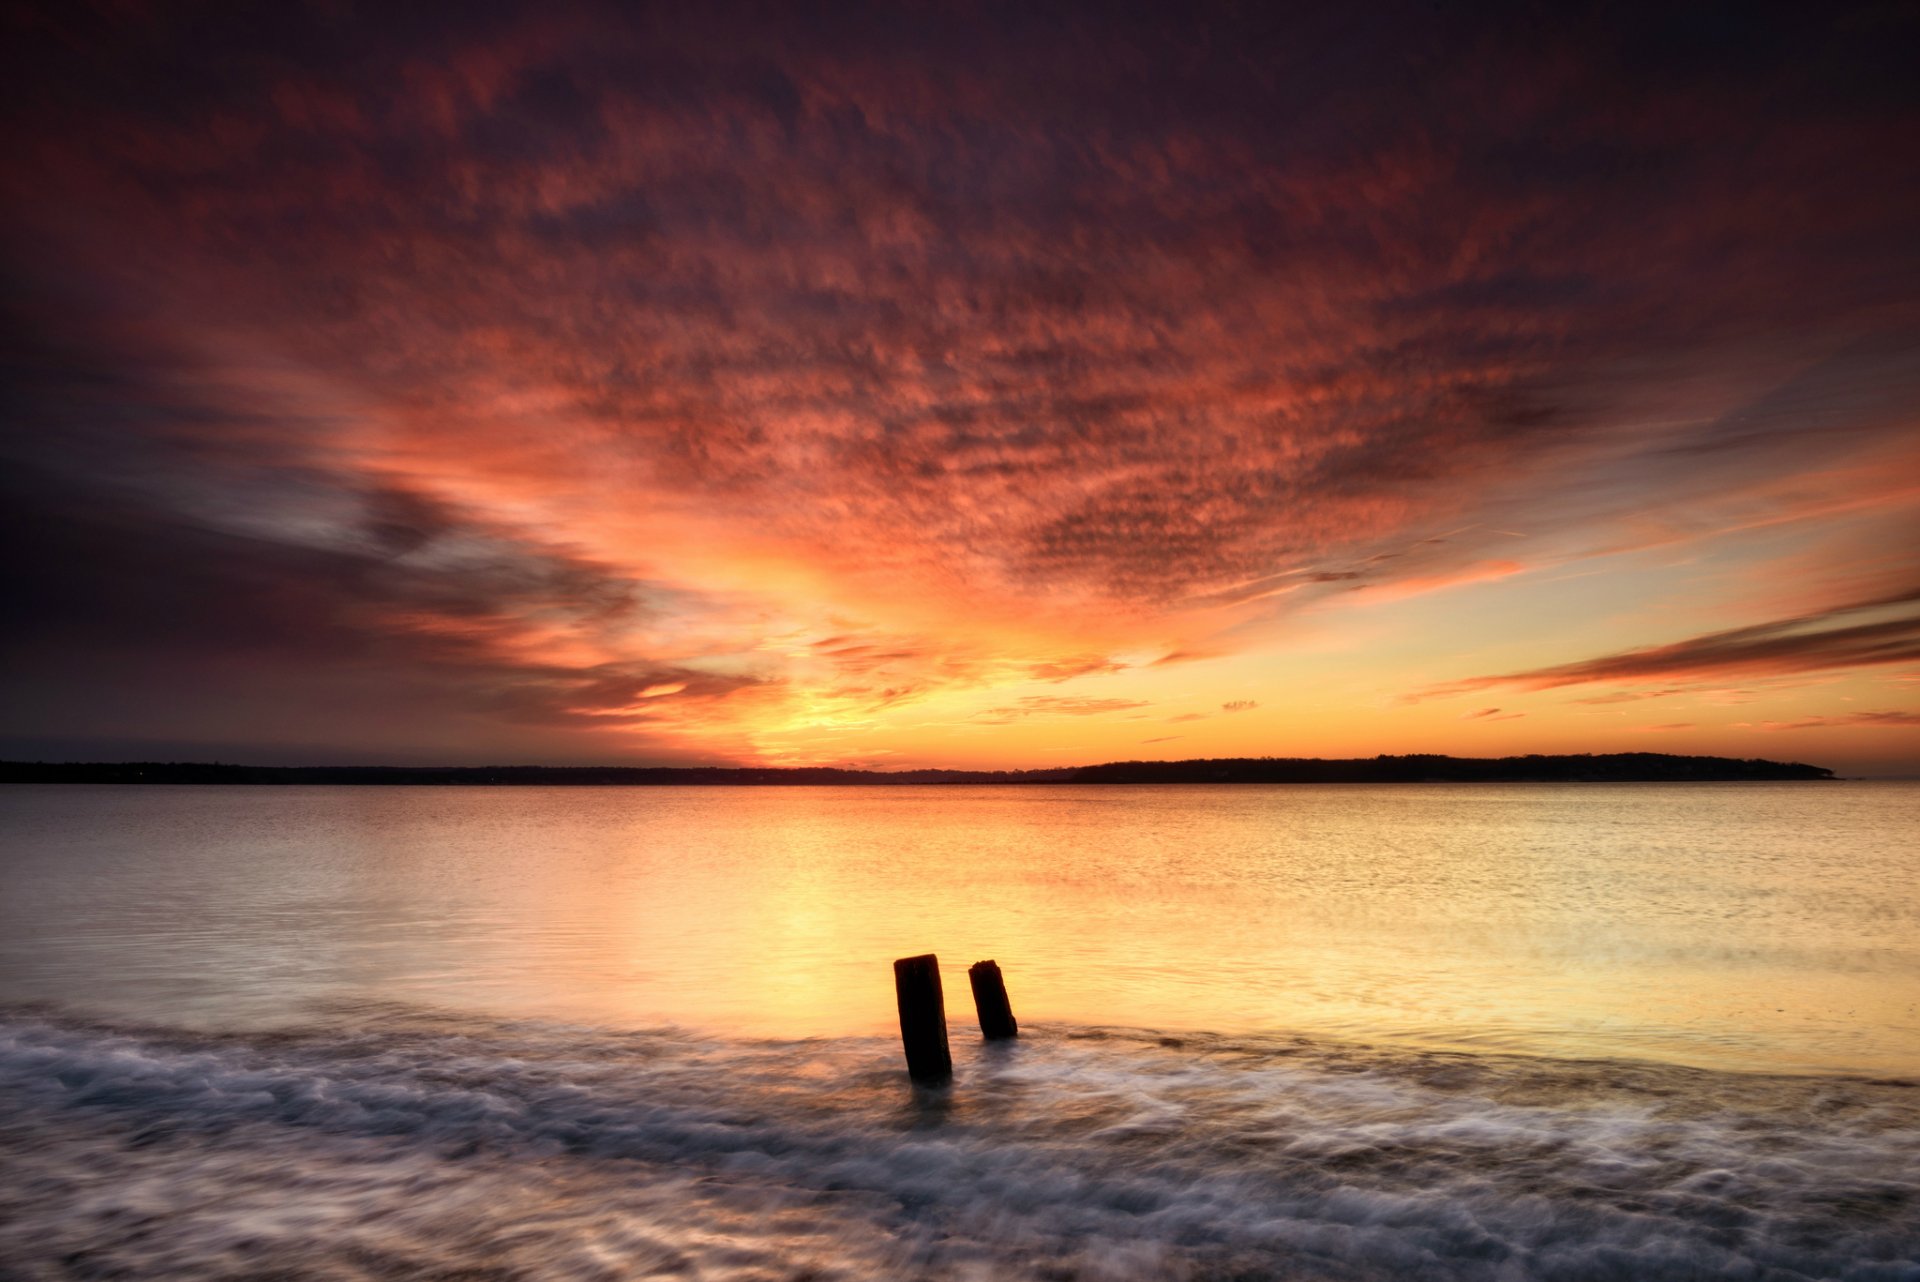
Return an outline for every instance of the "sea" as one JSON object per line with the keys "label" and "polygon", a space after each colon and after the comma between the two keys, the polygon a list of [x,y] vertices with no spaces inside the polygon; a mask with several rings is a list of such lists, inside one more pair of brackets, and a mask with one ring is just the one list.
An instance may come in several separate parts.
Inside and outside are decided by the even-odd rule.
{"label": "sea", "polygon": [[[769,787],[377,787],[11,786],[0,789],[0,1279],[426,1280],[1237,1279],[1920,1281],[1920,783],[1845,782],[1706,784]],[[946,1088],[915,1086],[903,1072],[891,961],[930,951],[940,958],[956,1073]],[[965,971],[983,958],[999,963],[1021,1031],[1014,1042],[981,1040]]]}

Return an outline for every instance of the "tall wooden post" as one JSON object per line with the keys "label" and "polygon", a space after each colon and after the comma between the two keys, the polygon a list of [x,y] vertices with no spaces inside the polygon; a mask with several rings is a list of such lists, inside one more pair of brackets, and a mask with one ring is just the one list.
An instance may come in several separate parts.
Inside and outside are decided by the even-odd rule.
{"label": "tall wooden post", "polygon": [[1018,1026],[1011,1009],[1001,972],[994,959],[976,962],[969,970],[969,977],[982,1035],[989,1040],[1011,1039],[1018,1037]]}
{"label": "tall wooden post", "polygon": [[917,1083],[930,1086],[944,1085],[952,1079],[952,1065],[946,1026],[943,995],[937,958],[933,953],[895,960],[894,967],[901,1034],[910,1077]]}

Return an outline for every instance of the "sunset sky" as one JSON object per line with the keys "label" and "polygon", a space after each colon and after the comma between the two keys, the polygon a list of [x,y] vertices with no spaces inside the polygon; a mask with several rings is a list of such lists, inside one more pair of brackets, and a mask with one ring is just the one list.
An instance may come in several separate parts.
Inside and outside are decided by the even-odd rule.
{"label": "sunset sky", "polygon": [[301,763],[717,763],[1025,767],[1140,758],[1649,750],[1783,758],[1873,774],[1920,772],[1920,115],[1913,6],[1402,6],[465,5],[436,17],[344,2],[317,5],[59,4],[5,9],[4,318],[0,756]]}

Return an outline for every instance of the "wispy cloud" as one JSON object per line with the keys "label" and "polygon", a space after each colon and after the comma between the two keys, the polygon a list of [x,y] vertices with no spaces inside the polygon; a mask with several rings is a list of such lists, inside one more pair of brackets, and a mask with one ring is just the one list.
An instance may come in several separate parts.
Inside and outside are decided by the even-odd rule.
{"label": "wispy cloud", "polygon": [[1105,656],[1083,656],[1076,658],[1035,664],[1028,669],[1028,675],[1032,680],[1058,683],[1086,676],[1108,674],[1125,670],[1128,664]]}
{"label": "wispy cloud", "polygon": [[[1682,641],[1536,669],[1471,678],[1430,686],[1412,695],[1415,699],[1448,697],[1501,687],[1534,690],[1607,682],[1724,682],[1730,678],[1841,670],[1920,660],[1920,589],[1823,612],[1693,637]],[[1866,614],[1891,612],[1893,616],[1851,623]],[[1665,687],[1643,698],[1675,693]]]}
{"label": "wispy cloud", "polygon": [[1760,723],[1763,728],[1771,731],[1863,727],[1903,728],[1920,727],[1920,712],[1897,710],[1882,711],[1864,711],[1844,714],[1807,717],[1792,721],[1769,721]]}
{"label": "wispy cloud", "polygon": [[987,709],[975,714],[973,720],[987,724],[1006,724],[1023,719],[1098,716],[1147,706],[1146,701],[1120,698],[1101,698],[1078,696],[1026,696],[1014,703]]}

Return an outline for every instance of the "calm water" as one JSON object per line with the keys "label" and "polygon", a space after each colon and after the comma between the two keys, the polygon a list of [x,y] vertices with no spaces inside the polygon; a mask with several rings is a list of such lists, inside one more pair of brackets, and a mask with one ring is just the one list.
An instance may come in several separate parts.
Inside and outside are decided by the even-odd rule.
{"label": "calm water", "polygon": [[[1896,784],[1789,785],[1032,789],[521,789],[11,788],[0,791],[0,1166],[0,1265],[26,1277],[631,1277],[1920,1278],[1920,786]],[[949,1092],[908,1089],[892,1034],[891,958],[929,950],[943,957],[959,1075]],[[1026,1034],[1016,1046],[984,1048],[972,1034],[964,967],[999,959]]]}

